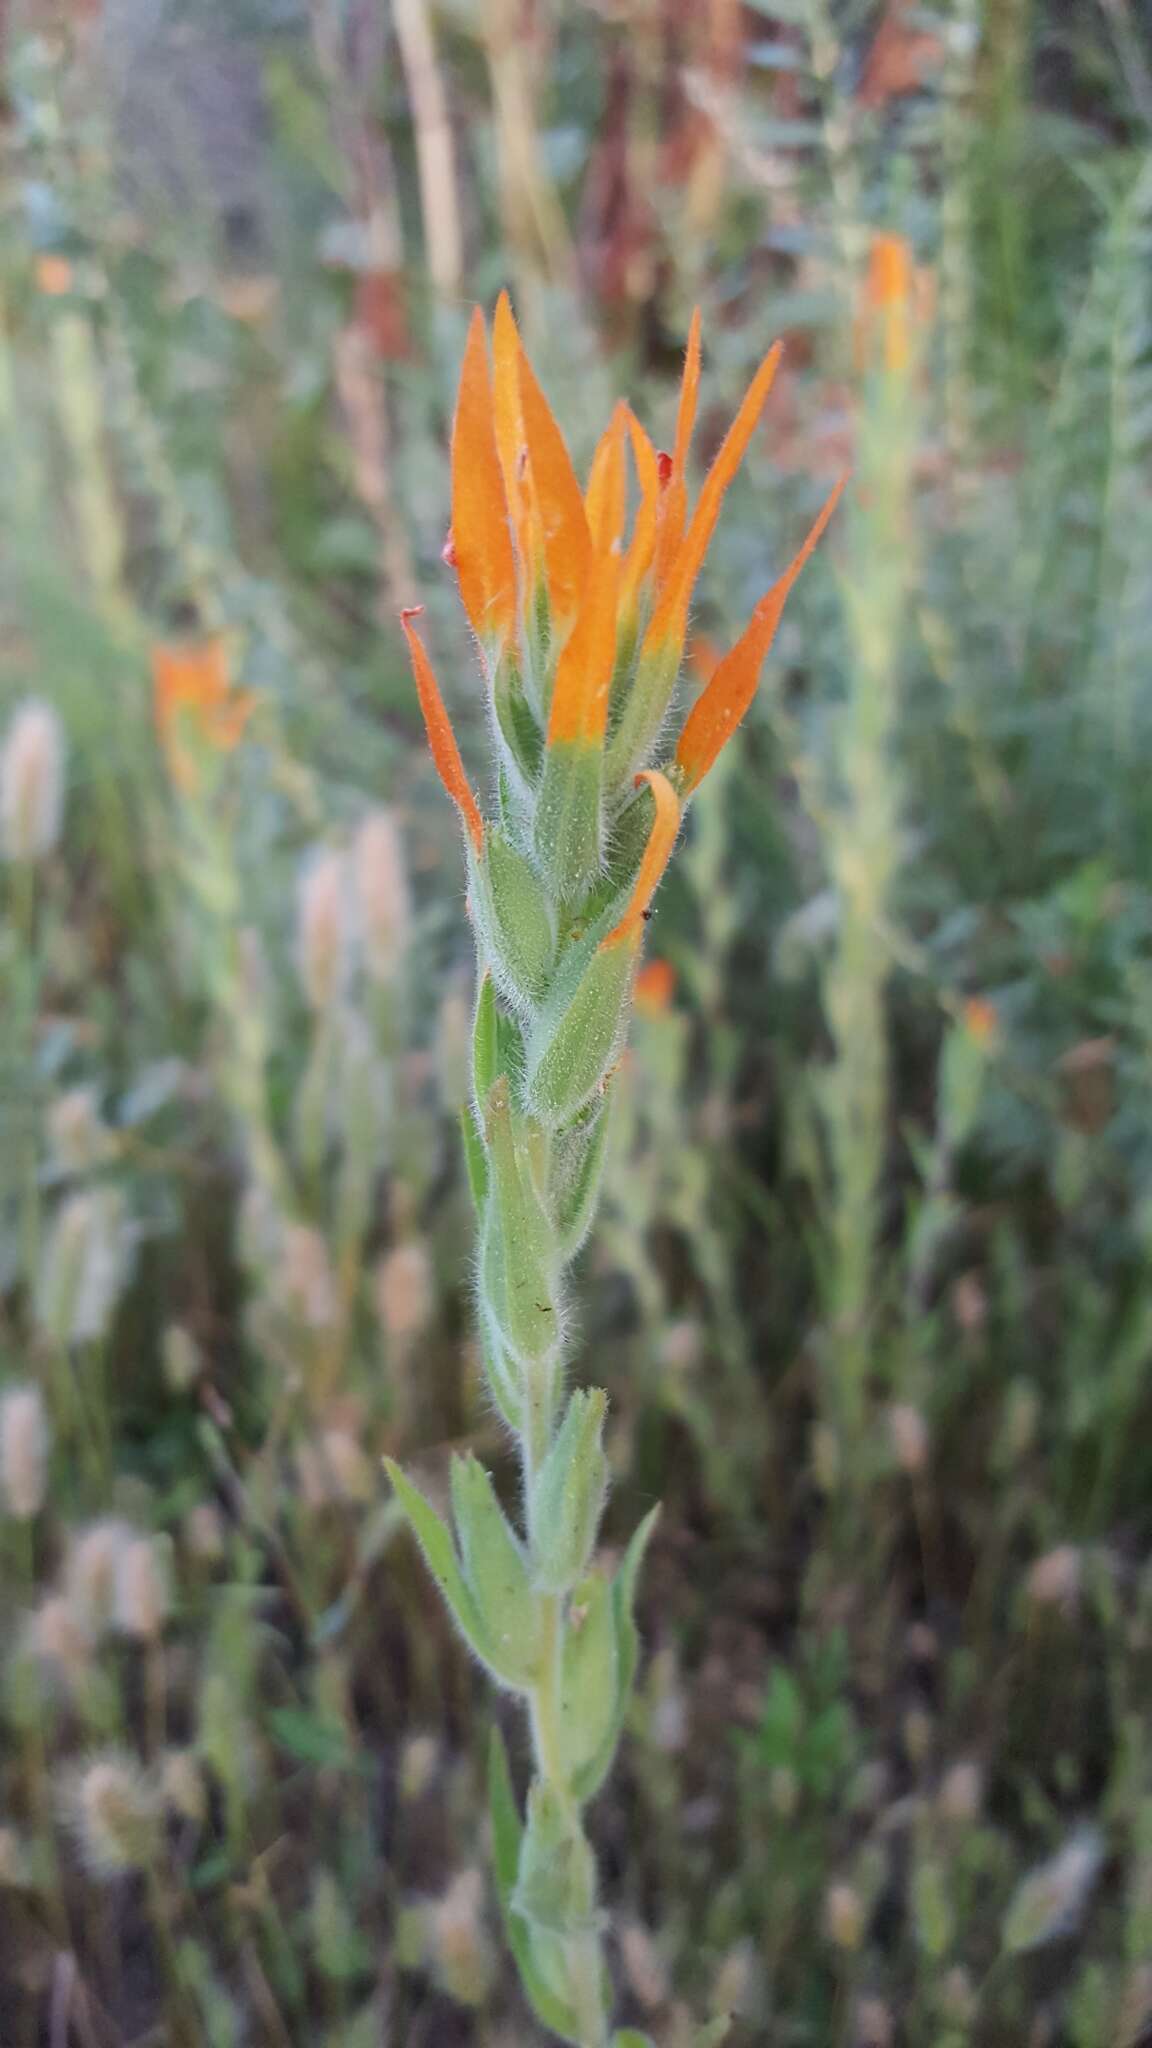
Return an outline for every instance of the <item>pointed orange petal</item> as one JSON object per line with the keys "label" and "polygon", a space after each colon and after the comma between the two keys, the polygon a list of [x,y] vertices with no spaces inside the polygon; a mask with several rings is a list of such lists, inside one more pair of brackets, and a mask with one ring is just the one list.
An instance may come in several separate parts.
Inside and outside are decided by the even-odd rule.
{"label": "pointed orange petal", "polygon": [[562,434],[522,347],[518,356],[520,393],[531,480],[540,519],[549,599],[554,621],[570,619],[578,608],[590,564],[591,543],[581,490]]}
{"label": "pointed orange petal", "polygon": [[516,613],[516,573],[505,490],[494,426],[493,403],[483,317],[478,307],[472,315],[465,349],[452,436],[452,538],[462,602],[477,638],[484,644],[495,641],[502,647],[514,634]]}
{"label": "pointed orange petal", "polygon": [[661,490],[658,456],[653,443],[634,413],[627,409],[626,419],[640,491],[640,498],[631,539],[625,554],[620,593],[620,615],[627,618],[637,607],[640,588],[651,565],[656,539]]}
{"label": "pointed orange petal", "polygon": [[660,595],[643,645],[647,653],[667,652],[669,645],[683,640],[692,591],[716,525],[722,500],[745,455],[775,375],[782,352],[782,344],[777,342],[765,357],[710,468],[694,512]]}
{"label": "pointed orange petal", "polygon": [[637,875],[632,895],[623,917],[602,942],[602,946],[611,946],[627,941],[638,944],[643,928],[644,917],[667,864],[679,832],[681,813],[679,800],[668,778],[659,770],[644,770],[635,777],[636,785],[646,781],[655,800],[655,818]]}
{"label": "pointed orange petal", "polygon": [[848,478],[839,479],[793,561],[758,604],[745,631],[715,669],[687,719],[676,750],[676,762],[684,779],[686,795],[697,787],[744,716],[755,695],[763,662],[773,641],[789,593],[828,524]]}
{"label": "pointed orange petal", "polygon": [[548,746],[569,741],[601,746],[606,726],[611,686],[616,654],[616,629],[620,568],[619,554],[610,547],[594,558],[579,615],[557,663],[547,737]]}
{"label": "pointed orange petal", "polygon": [[523,579],[523,596],[527,602],[539,582],[543,564],[525,483],[527,453],[519,386],[520,339],[507,293],[502,291],[495,306],[492,334],[493,372],[492,386],[495,436]]}
{"label": "pointed orange petal", "polygon": [[700,309],[695,308],[690,327],[678,407],[675,439],[671,472],[661,503],[661,513],[656,556],[656,582],[659,589],[671,567],[682,539],[687,507],[687,458],[696,415],[699,389],[701,320]]}
{"label": "pointed orange petal", "polygon": [[403,609],[400,616],[408,647],[431,752],[443,785],[457,807],[477,853],[482,851],[484,830],[482,817],[468,781],[447,712],[427,654],[412,622],[422,614],[423,606]]}
{"label": "pointed orange petal", "polygon": [[627,410],[623,403],[618,403],[594,453],[585,498],[585,511],[594,548],[599,552],[620,545],[626,520],[627,491],[626,448],[625,437]]}

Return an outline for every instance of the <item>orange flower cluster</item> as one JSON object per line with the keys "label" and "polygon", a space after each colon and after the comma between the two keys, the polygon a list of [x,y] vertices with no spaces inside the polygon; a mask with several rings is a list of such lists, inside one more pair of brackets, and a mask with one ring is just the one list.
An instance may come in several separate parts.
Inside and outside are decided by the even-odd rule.
{"label": "orange flower cluster", "polygon": [[[452,523],[445,558],[456,570],[463,605],[482,652],[499,733],[534,728],[539,738],[533,772],[543,813],[571,822],[584,791],[593,791],[603,839],[634,783],[646,782],[656,803],[651,839],[627,918],[610,939],[634,930],[675,840],[683,803],[701,783],[752,701],[789,592],[831,517],[845,480],[837,484],[798,553],[762,598],[742,636],[716,662],[662,770],[646,765],[660,736],[683,661],[693,594],[726,493],[752,440],[781,356],[779,343],[764,356],[692,506],[687,473],[700,381],[700,315],[691,320],[672,451],[660,453],[629,406],[618,403],[594,454],[586,486],[582,489],[560,430],[523,348],[506,294],[496,306],[490,352],[483,317],[475,311],[466,343],[452,438]],[[432,754],[478,855],[484,844],[484,820],[468,782],[438,688],[409,611],[403,617]]]}
{"label": "orange flower cluster", "polygon": [[220,636],[197,642],[157,645],[152,652],[154,705],[158,731],[174,782],[187,793],[198,787],[204,752],[228,753],[238,745],[255,704],[255,695],[232,687],[226,643]]}

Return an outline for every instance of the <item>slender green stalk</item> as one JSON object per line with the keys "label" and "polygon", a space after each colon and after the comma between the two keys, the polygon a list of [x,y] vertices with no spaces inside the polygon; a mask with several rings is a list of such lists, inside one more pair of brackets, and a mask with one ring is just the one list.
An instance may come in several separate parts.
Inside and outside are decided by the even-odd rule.
{"label": "slender green stalk", "polygon": [[[451,1533],[395,1466],[392,1480],[451,1610],[476,1655],[526,1706],[535,1767],[522,1828],[503,1772],[495,1774],[493,1828],[506,1926],[529,1997],[545,2025],[579,2048],[606,2048],[611,2027],[595,1865],[582,1814],[609,1772],[632,1687],[639,1645],[630,1607],[650,1517],[611,1579],[592,1565],[607,1485],[602,1391],[562,1392],[568,1270],[589,1229],[597,1202],[614,1073],[624,1045],[649,904],[678,835],[683,808],[746,709],[788,593],[836,498],[696,702],[673,756],[651,767],[676,681],[691,590],[719,505],[770,388],[778,351],[765,357],[690,520],[684,471],[699,376],[699,322],[693,321],[673,455],[664,461],[621,407],[600,443],[583,493],[504,303],[497,309],[491,378],[482,322],[472,321],[453,436],[453,541],[462,597],[489,667],[498,749],[500,805],[487,821],[472,794],[412,612],[403,615],[433,757],[466,827],[470,906],[483,972],[474,1025],[472,1099],[464,1114],[466,1153],[479,1222],[478,1302],[489,1391],[516,1444],[524,1485],[524,1529],[513,1528],[476,1459],[453,1460]],[[643,501],[625,551],[628,445]]]}

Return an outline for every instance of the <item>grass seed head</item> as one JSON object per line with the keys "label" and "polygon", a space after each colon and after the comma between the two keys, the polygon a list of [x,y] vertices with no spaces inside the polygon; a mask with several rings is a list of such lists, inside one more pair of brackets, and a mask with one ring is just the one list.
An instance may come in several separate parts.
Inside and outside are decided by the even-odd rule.
{"label": "grass seed head", "polygon": [[365,965],[373,979],[383,984],[394,981],[403,965],[411,935],[412,911],[408,875],[400,831],[394,812],[383,807],[369,814],[360,827],[352,850]]}
{"label": "grass seed head", "polygon": [[110,1877],[148,1866],[158,1850],[160,1813],[155,1793],[134,1759],[121,1751],[110,1751],[81,1765],[64,1781],[63,1806],[75,1834],[83,1860],[94,1877]]}
{"label": "grass seed head", "polygon": [[17,1520],[29,1520],[39,1512],[45,1497],[50,1436],[42,1396],[34,1385],[11,1388],[0,1400],[0,1486],[6,1512]]}
{"label": "grass seed head", "polygon": [[68,1601],[92,1636],[97,1639],[111,1624],[115,1608],[118,1570],[123,1553],[138,1539],[130,1524],[115,1518],[104,1518],[77,1532],[70,1545],[64,1567],[64,1588]]}
{"label": "grass seed head", "polygon": [[27,863],[51,853],[60,835],[63,805],[65,750],[63,730],[57,714],[47,703],[32,699],[15,713],[0,755],[0,825],[5,853],[10,860]]}
{"label": "grass seed head", "polygon": [[119,1631],[143,1641],[157,1640],[161,1634],[170,1611],[170,1590],[168,1572],[158,1544],[150,1537],[138,1536],[124,1546],[117,1556],[114,1589],[114,1618]]}
{"label": "grass seed head", "polygon": [[393,1247],[383,1255],[376,1269],[375,1292],[379,1316],[390,1343],[404,1353],[430,1320],[435,1301],[434,1278],[427,1247],[417,1239]]}
{"label": "grass seed head", "polygon": [[324,849],[310,858],[299,877],[297,905],[297,961],[301,984],[310,1007],[319,1014],[330,1010],[343,994],[351,964],[351,910],[346,862],[339,852]]}

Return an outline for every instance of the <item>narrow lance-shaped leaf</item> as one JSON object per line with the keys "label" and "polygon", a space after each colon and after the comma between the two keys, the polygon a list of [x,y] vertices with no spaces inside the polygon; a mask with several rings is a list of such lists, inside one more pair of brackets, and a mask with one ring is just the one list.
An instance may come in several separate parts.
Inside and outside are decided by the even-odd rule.
{"label": "narrow lance-shaped leaf", "polygon": [[504,1516],[488,1474],[474,1456],[453,1458],[451,1473],[453,1510],[464,1575],[481,1620],[494,1662],[505,1681],[520,1690],[531,1684],[537,1668],[540,1638],[540,1606],[533,1588],[523,1547]]}

